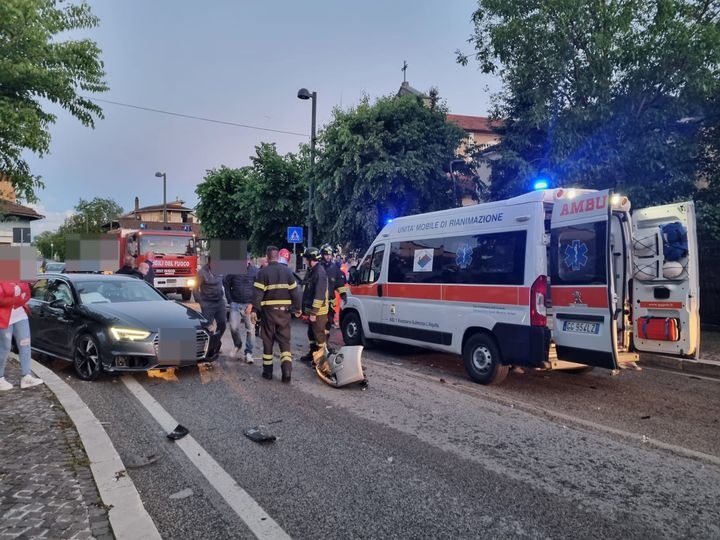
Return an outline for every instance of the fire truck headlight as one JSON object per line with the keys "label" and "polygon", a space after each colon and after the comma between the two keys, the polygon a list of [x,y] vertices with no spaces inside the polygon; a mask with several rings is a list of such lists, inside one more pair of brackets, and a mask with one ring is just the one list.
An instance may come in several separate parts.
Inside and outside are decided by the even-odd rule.
{"label": "fire truck headlight", "polygon": [[196,284],[195,279],[190,278],[187,282],[189,287],[195,287]]}

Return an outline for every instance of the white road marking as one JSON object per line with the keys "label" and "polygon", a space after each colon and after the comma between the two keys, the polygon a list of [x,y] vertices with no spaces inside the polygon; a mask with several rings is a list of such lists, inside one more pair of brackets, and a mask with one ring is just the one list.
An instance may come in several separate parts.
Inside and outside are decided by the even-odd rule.
{"label": "white road marking", "polygon": [[[263,509],[247,492],[240,487],[237,483],[190,434],[175,442],[221,496],[255,535],[258,539],[289,539],[290,537]],[[155,419],[165,431],[170,432],[179,424],[132,376],[126,375],[121,378],[125,385]]]}
{"label": "white road marking", "polygon": [[710,377],[696,374],[688,372],[677,371],[651,366],[644,365],[642,369],[646,369],[663,372],[675,375],[680,375],[689,378],[705,380],[717,383],[720,383],[720,379],[716,377]]}

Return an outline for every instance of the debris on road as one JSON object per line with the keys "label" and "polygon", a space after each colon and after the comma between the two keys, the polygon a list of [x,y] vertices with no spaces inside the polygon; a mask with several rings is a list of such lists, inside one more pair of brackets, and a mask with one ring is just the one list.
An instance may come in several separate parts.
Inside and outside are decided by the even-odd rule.
{"label": "debris on road", "polygon": [[179,424],[178,424],[175,429],[171,432],[167,434],[167,438],[171,440],[176,440],[180,439],[188,434],[189,430],[185,427]]}
{"label": "debris on road", "polygon": [[193,495],[193,491],[189,488],[187,488],[170,495],[169,496],[170,499],[183,499],[189,497]]}
{"label": "debris on road", "polygon": [[273,442],[277,439],[276,436],[270,434],[264,431],[264,426],[256,426],[258,427],[251,428],[244,431],[244,435],[256,442],[260,443],[264,443]]}

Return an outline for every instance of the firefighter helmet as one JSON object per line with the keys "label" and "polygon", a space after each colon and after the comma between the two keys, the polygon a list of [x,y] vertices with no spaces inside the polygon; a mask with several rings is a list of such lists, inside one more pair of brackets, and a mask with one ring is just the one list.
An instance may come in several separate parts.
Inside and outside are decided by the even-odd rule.
{"label": "firefighter helmet", "polygon": [[334,254],[334,250],[332,246],[330,244],[326,243],[327,244],[322,245],[320,249],[321,256],[322,255],[332,255]]}
{"label": "firefighter helmet", "polygon": [[278,255],[279,258],[283,258],[287,261],[289,261],[291,257],[290,251],[285,248],[279,250]]}
{"label": "firefighter helmet", "polygon": [[314,247],[307,247],[303,253],[303,258],[307,259],[311,261],[319,261],[321,256],[319,249]]}

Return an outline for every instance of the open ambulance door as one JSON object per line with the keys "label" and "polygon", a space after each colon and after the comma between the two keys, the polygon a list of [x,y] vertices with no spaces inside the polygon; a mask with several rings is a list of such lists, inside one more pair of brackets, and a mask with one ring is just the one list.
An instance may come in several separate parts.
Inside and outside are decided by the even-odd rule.
{"label": "open ambulance door", "polygon": [[683,357],[697,358],[699,353],[700,330],[698,256],[694,202],[684,202],[637,210],[632,213],[633,237],[632,247],[633,269],[633,295],[632,308],[633,344],[636,351]]}
{"label": "open ambulance door", "polygon": [[609,221],[611,213],[610,194],[609,190],[585,193],[572,198],[559,199],[554,203],[551,221],[550,286],[554,322],[553,337],[558,360],[613,369],[618,368],[617,347],[617,326],[614,318],[617,314],[611,264]]}

